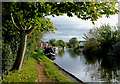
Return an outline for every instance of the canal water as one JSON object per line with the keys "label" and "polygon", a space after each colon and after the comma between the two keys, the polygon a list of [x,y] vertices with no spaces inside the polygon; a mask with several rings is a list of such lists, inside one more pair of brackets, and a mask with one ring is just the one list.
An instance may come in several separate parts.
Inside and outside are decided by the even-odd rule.
{"label": "canal water", "polygon": [[54,61],[54,62],[64,69],[72,74],[76,77],[84,82],[120,82],[120,58],[112,57],[108,58],[108,57],[103,58],[105,59],[97,58],[95,56],[91,57],[84,56],[81,52],[79,55],[75,53],[70,49],[67,49],[63,51],[58,51],[57,55],[56,53],[56,57]]}

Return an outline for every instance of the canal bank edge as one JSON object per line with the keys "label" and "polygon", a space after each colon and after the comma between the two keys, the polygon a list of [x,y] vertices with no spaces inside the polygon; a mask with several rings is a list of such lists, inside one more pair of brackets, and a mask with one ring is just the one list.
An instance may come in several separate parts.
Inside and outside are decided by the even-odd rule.
{"label": "canal bank edge", "polygon": [[59,66],[59,65],[54,62],[54,65],[58,67],[56,68],[63,73],[67,78],[76,82],[78,82],[82,83],[84,82],[80,80],[72,74],[67,71]]}
{"label": "canal bank edge", "polygon": [[[56,68],[59,71],[61,72],[61,76],[62,76],[62,73],[65,77],[74,82],[78,82],[78,83],[84,83],[76,77],[70,73],[65,70],[56,64],[54,61],[45,56],[43,53],[43,51],[37,51],[37,52],[34,52],[32,56],[40,62],[40,64],[42,64],[45,63],[45,66],[48,67],[48,68]],[[54,76],[55,76],[56,72],[54,73],[54,72],[48,72],[49,70],[47,70],[47,67],[45,71],[47,71],[47,73],[54,73]],[[62,82],[65,82],[63,80],[65,80],[67,82],[65,79],[62,79]],[[56,76],[58,77],[59,80],[59,78],[57,74]],[[51,69],[50,71],[53,70]],[[60,79],[61,80],[61,78]],[[52,66],[53,65],[53,66]],[[60,76],[60,75],[59,75]],[[64,78],[64,77],[63,78]],[[72,79],[72,80],[71,79]],[[73,81],[74,80],[74,81]]]}

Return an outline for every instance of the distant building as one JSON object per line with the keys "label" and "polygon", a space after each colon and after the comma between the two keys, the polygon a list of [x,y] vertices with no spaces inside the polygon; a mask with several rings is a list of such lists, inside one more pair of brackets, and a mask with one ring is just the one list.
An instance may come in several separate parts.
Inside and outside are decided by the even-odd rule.
{"label": "distant building", "polygon": [[41,48],[46,47],[52,46],[51,45],[41,40],[40,41],[38,47],[43,47]]}

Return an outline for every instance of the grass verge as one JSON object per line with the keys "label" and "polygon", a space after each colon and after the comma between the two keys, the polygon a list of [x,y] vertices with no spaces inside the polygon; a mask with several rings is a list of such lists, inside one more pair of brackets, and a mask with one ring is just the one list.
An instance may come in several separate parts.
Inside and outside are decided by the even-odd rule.
{"label": "grass verge", "polygon": [[42,52],[43,51],[36,51],[38,52],[34,52],[34,55],[33,53],[34,58],[38,59],[40,62],[40,64],[44,64],[46,66],[45,71],[48,77],[50,78],[54,78],[59,82],[73,82],[70,80],[65,76],[57,69],[56,70],[56,65],[55,67],[54,62],[45,56],[44,55]]}
{"label": "grass verge", "polygon": [[36,66],[36,63],[34,58],[30,57],[30,59],[29,60],[25,60],[21,68],[20,72],[16,71],[13,71],[8,74],[10,75],[6,75],[5,74],[4,79],[2,82],[3,84],[7,82],[36,82],[38,79],[39,75],[38,70]]}

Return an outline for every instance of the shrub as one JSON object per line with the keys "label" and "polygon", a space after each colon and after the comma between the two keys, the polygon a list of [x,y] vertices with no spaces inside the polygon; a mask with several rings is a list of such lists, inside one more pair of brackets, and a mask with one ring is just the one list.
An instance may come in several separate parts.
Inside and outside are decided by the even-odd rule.
{"label": "shrub", "polygon": [[109,25],[102,25],[100,28],[96,27],[92,29],[90,29],[89,33],[86,35],[85,33],[83,38],[88,41],[88,43],[87,41],[84,45],[84,51],[83,49],[84,53],[84,54],[91,55],[107,55],[110,51],[111,53],[111,51],[113,48],[112,44],[113,46],[118,40],[118,31],[116,27],[112,27]]}
{"label": "shrub", "polygon": [[83,52],[85,55],[96,55],[101,52],[99,52],[100,48],[99,43],[95,38],[91,38],[90,40],[89,38],[89,41],[85,43],[84,47]]}
{"label": "shrub", "polygon": [[4,74],[8,74],[12,64],[13,64],[13,60],[15,60],[13,56],[12,50],[11,49],[9,45],[7,44],[3,44],[2,47],[3,45],[2,50],[2,71]]}

